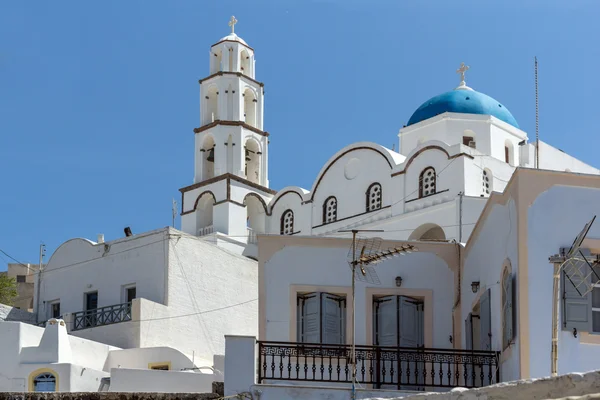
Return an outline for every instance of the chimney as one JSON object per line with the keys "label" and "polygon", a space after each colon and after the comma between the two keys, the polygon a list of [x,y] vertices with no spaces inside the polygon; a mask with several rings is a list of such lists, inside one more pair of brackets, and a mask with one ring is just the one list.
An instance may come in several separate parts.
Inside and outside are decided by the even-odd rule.
{"label": "chimney", "polygon": [[97,243],[104,243],[104,235],[102,234],[98,234],[97,237]]}

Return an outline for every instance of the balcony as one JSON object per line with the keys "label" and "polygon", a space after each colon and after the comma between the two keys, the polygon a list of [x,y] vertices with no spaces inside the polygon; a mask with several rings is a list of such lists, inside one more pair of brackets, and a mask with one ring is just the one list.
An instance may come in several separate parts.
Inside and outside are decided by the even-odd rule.
{"label": "balcony", "polygon": [[[357,374],[356,379],[361,385],[371,385],[375,389],[438,391],[456,387],[474,388],[499,383],[499,352],[490,351],[417,348],[369,346],[356,345]],[[275,383],[272,381],[293,381],[341,383],[352,383],[351,352],[351,345],[332,345],[258,341],[258,383]]]}
{"label": "balcony", "polygon": [[113,324],[132,320],[132,302],[119,304],[73,313],[73,326],[72,331]]}

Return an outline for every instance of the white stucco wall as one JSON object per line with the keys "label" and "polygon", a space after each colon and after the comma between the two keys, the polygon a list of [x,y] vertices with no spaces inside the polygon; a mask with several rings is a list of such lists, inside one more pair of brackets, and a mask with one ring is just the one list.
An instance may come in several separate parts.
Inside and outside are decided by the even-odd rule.
{"label": "white stucco wall", "polygon": [[197,238],[178,232],[171,238],[169,245],[169,270],[168,309],[159,310],[148,307],[142,307],[141,340],[141,347],[168,346],[178,349],[189,357],[194,356],[211,360],[214,354],[224,354],[224,334],[256,335],[258,327],[258,279],[257,262],[233,253]]}
{"label": "white stucco wall", "polygon": [[599,174],[600,170],[585,163],[566,153],[561,150],[550,145],[544,142],[540,141],[539,146],[539,160],[541,169],[545,169],[578,173]]}
{"label": "white stucco wall", "polygon": [[166,392],[189,393],[212,393],[212,382],[217,380],[214,375],[210,373],[171,371],[149,370],[118,368],[120,369],[113,368],[110,372],[111,380],[109,392]]}
{"label": "white stucco wall", "polygon": [[[472,311],[481,294],[489,288],[491,297],[491,309],[492,351],[503,351],[501,358],[501,381],[507,381],[519,378],[519,345],[518,337],[514,338],[515,343],[506,349],[502,349],[502,309],[501,298],[502,288],[500,283],[504,264],[506,260],[510,260],[513,275],[518,274],[517,225],[517,216],[515,202],[511,198],[506,205],[496,204],[483,222],[476,237],[472,237],[465,255],[461,281],[461,319],[459,328],[462,333],[461,338],[461,348],[466,348],[465,320]],[[471,284],[475,280],[480,282],[479,293],[473,294]],[[516,335],[519,328],[517,323],[515,330]],[[518,304],[518,290],[515,303]]]}
{"label": "white stucco wall", "polygon": [[[347,260],[349,247],[320,248],[301,246],[287,246],[274,254],[264,267],[266,335],[264,340],[275,341],[296,341],[295,332],[290,332],[290,318],[291,310],[296,307],[296,299],[291,296],[291,285],[333,286],[348,291],[351,286],[351,274]],[[402,294],[402,289],[433,289],[433,340],[432,347],[447,348],[452,346],[448,339],[452,332],[452,317],[451,313],[454,291],[454,275],[445,262],[434,254],[420,252],[383,262],[376,266],[381,285],[368,284],[358,281],[356,288],[356,344],[367,344],[367,332],[372,331],[372,326],[367,326],[366,319],[367,313],[372,314],[372,304],[367,304],[365,288],[389,289],[389,294]],[[395,287],[395,276],[402,276],[402,288]]]}
{"label": "white stucco wall", "polygon": [[137,297],[142,297],[160,303],[165,303],[166,269],[165,265],[166,253],[167,230],[161,229],[109,242],[105,244],[99,244],[83,239],[72,239],[62,244],[54,253],[41,275],[40,296],[40,312],[37,321],[45,321],[49,316],[49,302],[60,300],[61,314],[77,312],[85,309],[85,293],[98,291],[98,307],[119,304],[125,302],[123,295],[123,285],[136,284]]}
{"label": "white stucco wall", "polygon": [[[553,266],[548,261],[549,256],[558,253],[561,247],[570,247],[574,239],[584,226],[597,212],[600,201],[600,189],[555,186],[539,196],[529,209],[527,225],[528,229],[527,245],[528,249],[529,303],[530,333],[529,331],[531,376],[535,378],[550,375],[551,316],[552,310]],[[581,332],[576,339],[570,331],[559,331],[558,367],[559,373],[565,373],[597,369],[600,355],[600,345],[581,343]],[[600,225],[597,221],[589,231],[587,238],[600,238]]]}

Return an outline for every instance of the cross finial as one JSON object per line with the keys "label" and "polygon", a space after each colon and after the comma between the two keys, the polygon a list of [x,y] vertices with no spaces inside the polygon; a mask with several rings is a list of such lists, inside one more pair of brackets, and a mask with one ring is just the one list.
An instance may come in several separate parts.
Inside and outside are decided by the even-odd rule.
{"label": "cross finial", "polygon": [[235,16],[231,16],[231,18],[228,24],[231,28],[231,32],[233,35],[234,31],[234,27],[237,22],[238,22]]}
{"label": "cross finial", "polygon": [[461,81],[460,85],[463,86],[465,86],[465,73],[470,67],[465,65],[465,63],[463,62],[461,62],[460,68],[455,72],[460,73],[461,77]]}

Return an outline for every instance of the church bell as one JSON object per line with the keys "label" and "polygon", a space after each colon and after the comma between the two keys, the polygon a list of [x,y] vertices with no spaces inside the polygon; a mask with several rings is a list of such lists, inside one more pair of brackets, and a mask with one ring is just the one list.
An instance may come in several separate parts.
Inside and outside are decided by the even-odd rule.
{"label": "church bell", "polygon": [[212,162],[214,162],[214,148],[212,148],[209,150],[209,154],[207,158],[207,161]]}

